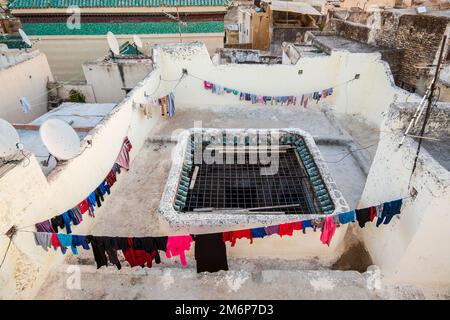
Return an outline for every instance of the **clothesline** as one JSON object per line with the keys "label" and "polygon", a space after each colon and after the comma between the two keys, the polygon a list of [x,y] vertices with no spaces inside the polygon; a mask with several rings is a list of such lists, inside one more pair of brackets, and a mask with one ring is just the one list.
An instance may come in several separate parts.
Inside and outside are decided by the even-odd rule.
{"label": "clothesline", "polygon": [[166,257],[180,256],[180,261],[183,266],[187,265],[185,252],[191,249],[191,242],[195,241],[195,258],[197,262],[197,272],[209,271],[214,272],[221,270],[228,270],[225,242],[230,242],[233,248],[238,239],[248,238],[252,244],[254,238],[263,238],[277,234],[281,237],[286,236],[293,236],[294,230],[301,230],[306,234],[306,228],[312,228],[315,232],[318,227],[321,231],[320,241],[329,246],[334,235],[337,226],[357,221],[360,227],[364,228],[367,222],[371,222],[377,217],[377,227],[382,224],[389,224],[392,218],[401,212],[402,198],[377,206],[355,210],[333,216],[329,215],[322,222],[316,219],[297,222],[291,222],[272,226],[204,234],[171,236],[147,237],[117,237],[67,234],[46,232],[21,231],[25,232],[33,232],[36,244],[47,250],[52,247],[55,249],[60,248],[63,255],[70,246],[73,254],[78,255],[77,247],[82,246],[85,250],[89,250],[91,246],[98,269],[111,263],[121,270],[121,266],[117,253],[120,249],[131,267],[138,266],[151,268],[153,260],[157,263],[161,262],[159,254],[160,250],[166,252]]}

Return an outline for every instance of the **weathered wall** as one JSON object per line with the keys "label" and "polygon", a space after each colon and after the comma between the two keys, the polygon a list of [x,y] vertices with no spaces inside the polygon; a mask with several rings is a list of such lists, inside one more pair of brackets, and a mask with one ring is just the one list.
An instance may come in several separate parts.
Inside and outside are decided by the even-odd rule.
{"label": "weathered wall", "polygon": [[97,103],[96,99],[95,94],[91,85],[87,84],[75,84],[72,83],[68,84],[63,84],[57,88],[57,97],[65,100],[69,100],[70,92],[71,90],[75,90],[79,92],[85,96],[85,102],[88,103]]}
{"label": "weathered wall", "polygon": [[392,11],[372,12],[357,12],[337,11],[332,13],[332,17],[327,28],[336,30],[340,35],[355,40],[375,45],[383,48],[401,50],[396,57],[386,59],[392,66],[395,81],[397,85],[411,91],[424,92],[430,69],[422,67],[434,63],[442,41],[443,35],[449,33],[448,27],[450,18],[443,16],[412,14],[404,14]]}
{"label": "weathered wall", "polygon": [[[25,123],[29,122],[34,119],[47,112],[47,81],[53,81],[53,77],[45,55],[42,53],[36,52],[31,55],[29,59],[3,69],[0,67],[0,117],[10,122]],[[22,107],[19,100],[22,96],[26,97],[31,105],[30,112],[26,113],[22,112]]]}
{"label": "weathered wall", "polygon": [[83,71],[88,85],[92,86],[97,103],[118,103],[125,97],[126,93],[125,88],[133,88],[149,74],[153,68],[152,62],[147,59],[137,60],[128,61],[123,60],[117,61],[105,61],[99,60],[91,62],[87,62],[82,65]]}
{"label": "weathered wall", "polygon": [[[199,44],[195,46],[169,46],[160,53],[159,60],[162,72],[167,79],[178,79],[181,75],[183,67],[194,76],[189,76],[178,85],[176,95],[176,103],[183,105],[190,105],[199,108],[209,108],[215,105],[234,105],[239,104],[239,98],[231,94],[216,95],[204,89],[202,79],[242,91],[256,94],[277,96],[286,95],[299,95],[336,86],[333,95],[326,99],[326,103],[332,105],[337,112],[352,114],[361,114],[372,123],[378,125],[381,121],[383,112],[387,112],[389,104],[393,101],[402,101],[419,98],[395,87],[387,65],[380,57],[379,53],[361,54],[354,54],[346,52],[334,52],[329,56],[304,57],[299,60],[296,65],[224,65],[214,66],[211,61],[205,48]],[[358,80],[348,82],[357,74],[361,75]],[[300,76],[298,70],[304,70]]]}
{"label": "weathered wall", "polygon": [[[85,62],[94,60],[105,55],[109,50],[105,36],[40,36],[41,41],[33,45],[46,54],[52,71],[55,77],[59,81],[66,81],[85,80],[81,65]],[[213,54],[217,48],[223,48],[224,33],[205,33],[203,34],[182,34],[182,42],[201,41],[207,45],[210,54]],[[180,38],[178,34],[166,34],[144,35],[140,35],[146,49],[157,43],[180,42]],[[120,44],[130,40],[133,37],[126,35],[116,35]],[[39,37],[29,37],[34,41]]]}
{"label": "weathered wall", "polygon": [[[99,185],[112,167],[121,147],[124,137],[128,136],[134,147],[131,152],[131,160],[135,157],[142,145],[148,133],[157,121],[157,117],[147,118],[142,115],[141,111],[133,107],[133,101],[144,101],[144,91],[151,92],[155,91],[158,84],[159,72],[156,71],[133,90],[133,99],[127,98],[114,108],[112,112],[83,140],[83,145],[87,139],[92,139],[92,147],[86,149],[78,156],[58,166],[45,178],[34,156],[30,156],[30,164],[26,166],[18,165],[0,179],[0,233],[5,233],[13,224],[21,227],[30,226],[66,211],[75,206]],[[45,277],[50,267],[64,258],[60,253],[48,253],[36,249],[32,233],[20,232],[16,237],[0,274],[0,298],[31,298]],[[74,226],[74,231],[82,234],[89,230],[93,220],[85,215],[84,220],[79,226]],[[5,252],[9,238],[2,236],[0,240],[0,252]],[[108,213],[99,208],[95,210],[98,215]],[[160,109],[153,109],[157,115]]]}
{"label": "weathered wall", "polygon": [[[395,217],[389,225],[382,225],[378,228],[372,223],[360,231],[360,235],[375,264],[380,266],[388,279],[392,281],[446,285],[450,284],[450,254],[447,247],[450,242],[450,235],[448,231],[450,227],[450,172],[445,169],[422,148],[417,168],[411,180],[411,186],[418,191],[417,197],[405,199],[401,214]],[[398,106],[393,105],[381,127],[380,142],[358,207],[377,204],[395,195],[400,198],[409,196],[408,184],[415,154],[417,143],[410,138],[406,138],[404,146],[398,149],[398,144],[402,136],[404,129],[412,115],[415,105],[406,104]],[[442,109],[430,123],[434,123],[434,131],[443,134],[448,134],[448,123],[438,115],[445,112],[448,119],[449,109],[447,105],[446,112]]]}

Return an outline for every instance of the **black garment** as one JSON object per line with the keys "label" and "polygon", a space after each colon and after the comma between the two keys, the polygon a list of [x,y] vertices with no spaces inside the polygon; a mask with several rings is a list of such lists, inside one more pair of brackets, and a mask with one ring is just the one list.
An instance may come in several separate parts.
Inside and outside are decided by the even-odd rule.
{"label": "black garment", "polygon": [[364,228],[366,223],[370,221],[370,208],[365,208],[363,209],[357,209],[355,210],[356,214],[356,217],[360,227],[363,228]]}
{"label": "black garment", "polygon": [[107,266],[108,264],[108,260],[105,253],[105,243],[103,237],[96,237],[91,235],[87,235],[89,236],[86,236],[88,243],[90,243],[91,244],[95,260],[97,265],[97,269],[101,268],[103,266]]}
{"label": "black garment", "polygon": [[156,251],[155,261],[158,265],[161,261],[159,253],[158,249],[159,250],[166,251],[167,247],[167,242],[168,238],[167,236],[165,237],[147,237],[133,238],[133,249],[138,250],[143,250],[148,253],[152,253],[152,252]]}
{"label": "black garment", "polygon": [[116,266],[119,270],[121,269],[121,265],[117,255],[117,250],[120,248],[119,245],[118,237],[104,237],[105,250],[109,260],[112,264],[116,265]]}
{"label": "black garment", "polygon": [[63,219],[62,215],[57,215],[59,216],[56,216],[51,219],[51,223],[52,227],[55,232],[58,232],[58,226],[60,229],[64,229],[65,227],[64,219]]}
{"label": "black garment", "polygon": [[103,202],[104,200],[103,195],[101,193],[98,188],[95,191],[95,195],[97,207],[101,207],[102,200]]}
{"label": "black garment", "polygon": [[226,248],[225,244],[223,240],[222,233],[216,233],[212,234],[193,235],[193,239],[195,240],[195,258],[197,262],[197,273],[208,271],[209,272],[216,272],[222,270],[228,270],[227,257],[226,252]]}

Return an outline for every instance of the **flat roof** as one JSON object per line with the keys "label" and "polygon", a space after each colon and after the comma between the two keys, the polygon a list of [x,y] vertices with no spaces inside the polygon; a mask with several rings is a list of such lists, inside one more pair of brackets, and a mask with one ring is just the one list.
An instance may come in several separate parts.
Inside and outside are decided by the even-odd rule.
{"label": "flat roof", "polygon": [[[71,125],[75,128],[85,128],[81,131],[76,130],[81,141],[88,133],[89,129],[94,127],[114,108],[115,104],[77,103],[67,102],[34,120],[28,124],[21,125],[15,124],[16,129],[20,137],[20,141],[24,146],[25,150],[30,151],[40,161],[46,160],[49,156],[49,152],[42,142],[39,135],[39,128],[41,124],[47,120],[54,118],[62,120],[68,123],[73,122]],[[45,175],[51,172],[56,166],[56,161],[52,157],[47,168],[40,163],[42,169]]]}

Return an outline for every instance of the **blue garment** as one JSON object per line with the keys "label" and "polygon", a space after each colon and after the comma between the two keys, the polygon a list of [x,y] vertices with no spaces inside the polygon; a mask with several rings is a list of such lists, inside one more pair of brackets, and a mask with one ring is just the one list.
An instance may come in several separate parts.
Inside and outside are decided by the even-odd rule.
{"label": "blue garment", "polygon": [[64,254],[65,254],[67,247],[71,247],[72,251],[74,254],[78,254],[77,248],[72,246],[72,235],[68,234],[64,234],[58,233],[57,236],[59,241],[61,245],[61,249],[63,253]]}
{"label": "blue garment", "polygon": [[[86,236],[78,235],[72,235],[72,249],[74,246],[76,251],[77,250],[76,246],[82,246],[85,250],[89,250],[90,249]],[[79,252],[75,253],[74,251],[74,254],[76,254]],[[72,250],[73,252],[73,249]]]}
{"label": "blue garment", "polygon": [[306,229],[307,227],[311,227],[312,228],[313,226],[311,220],[304,220],[306,221],[302,221],[302,229],[303,233],[306,233]]}
{"label": "blue garment", "polygon": [[63,213],[62,216],[65,226],[67,234],[70,234],[72,232],[71,229],[70,223],[71,221],[71,217],[69,215],[69,211],[67,211]]}
{"label": "blue garment", "polygon": [[103,196],[107,193],[109,196],[110,192],[110,187],[108,185],[104,180],[99,186],[98,189],[101,195],[102,196]]}
{"label": "blue garment", "polygon": [[117,173],[120,174],[121,172],[121,168],[119,164],[115,163],[113,166],[112,170],[117,174]]}
{"label": "blue garment", "polygon": [[253,238],[264,238],[266,236],[266,232],[264,227],[259,227],[261,228],[257,228],[251,229],[251,233]]}
{"label": "blue garment", "polygon": [[252,104],[255,104],[256,103],[257,97],[256,95],[252,94],[251,96],[251,100]]}
{"label": "blue garment", "polygon": [[170,94],[168,96],[168,111],[169,117],[173,117],[175,113],[174,92],[170,92]]}
{"label": "blue garment", "polygon": [[401,209],[402,203],[402,199],[397,200],[384,203],[382,212],[380,217],[378,217],[376,224],[377,228],[380,224],[389,224],[394,215],[399,214]]}
{"label": "blue garment", "polygon": [[356,218],[356,214],[354,210],[351,211],[343,213],[341,213],[338,215],[339,223],[342,224],[346,224],[350,222],[354,222]]}
{"label": "blue garment", "polygon": [[96,204],[96,196],[95,191],[93,192],[88,196],[87,200],[90,206],[92,212],[96,211],[94,209],[94,208]]}

